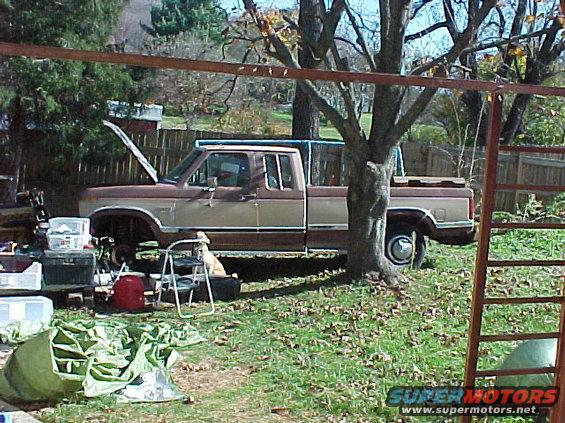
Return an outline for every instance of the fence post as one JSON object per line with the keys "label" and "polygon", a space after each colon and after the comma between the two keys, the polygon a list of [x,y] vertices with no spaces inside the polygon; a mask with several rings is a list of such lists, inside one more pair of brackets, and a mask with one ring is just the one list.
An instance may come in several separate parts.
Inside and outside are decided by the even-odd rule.
{"label": "fence post", "polygon": [[[524,178],[523,177],[523,157],[522,152],[519,152],[518,154],[516,172],[516,179],[514,183],[519,184],[523,183]],[[521,193],[517,190],[515,191],[514,200],[514,204],[513,208],[514,212],[517,212],[520,194]]]}
{"label": "fence post", "polygon": [[426,176],[430,175],[431,174],[432,166],[432,161],[433,151],[432,153],[433,148],[431,144],[428,144],[427,147],[426,169]]}

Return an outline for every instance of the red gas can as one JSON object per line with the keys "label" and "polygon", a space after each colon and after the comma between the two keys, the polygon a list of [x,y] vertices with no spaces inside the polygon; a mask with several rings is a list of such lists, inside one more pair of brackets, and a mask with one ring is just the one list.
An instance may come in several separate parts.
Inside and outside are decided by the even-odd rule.
{"label": "red gas can", "polygon": [[144,285],[141,277],[133,275],[122,275],[116,282],[113,287],[114,293],[112,299],[113,306],[118,309],[130,311],[138,310],[144,308],[145,304],[144,291]]}

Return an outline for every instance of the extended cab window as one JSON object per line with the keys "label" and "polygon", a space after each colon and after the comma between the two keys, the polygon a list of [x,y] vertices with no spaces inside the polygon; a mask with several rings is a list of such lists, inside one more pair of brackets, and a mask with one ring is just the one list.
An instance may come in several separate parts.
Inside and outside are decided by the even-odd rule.
{"label": "extended cab window", "polygon": [[266,179],[266,187],[272,189],[291,189],[294,187],[294,183],[292,169],[289,155],[279,154],[280,155],[271,154],[265,155]]}
{"label": "extended cab window", "polygon": [[277,162],[276,155],[270,154],[265,155],[266,179],[266,184],[268,188],[275,189],[280,189],[280,183]]}
{"label": "extended cab window", "polygon": [[206,186],[208,178],[216,177],[218,181],[218,186],[231,187],[244,187],[248,185],[250,180],[249,160],[247,154],[237,153],[212,153],[200,167],[191,177],[189,181],[189,185],[196,186]]}
{"label": "extended cab window", "polygon": [[286,155],[279,155],[280,166],[282,183],[283,188],[287,188],[291,189],[294,188],[294,183],[292,170],[290,156]]}

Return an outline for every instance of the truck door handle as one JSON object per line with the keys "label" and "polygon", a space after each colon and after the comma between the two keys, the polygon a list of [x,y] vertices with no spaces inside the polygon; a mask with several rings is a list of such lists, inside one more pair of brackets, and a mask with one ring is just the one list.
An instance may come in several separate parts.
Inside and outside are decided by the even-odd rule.
{"label": "truck door handle", "polygon": [[240,198],[241,201],[247,201],[255,199],[257,199],[257,195],[258,194],[255,193],[251,194],[241,195]]}

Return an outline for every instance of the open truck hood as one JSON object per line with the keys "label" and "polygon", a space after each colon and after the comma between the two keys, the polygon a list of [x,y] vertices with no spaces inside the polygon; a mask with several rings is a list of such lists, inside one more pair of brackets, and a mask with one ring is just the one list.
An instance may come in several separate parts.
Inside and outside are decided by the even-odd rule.
{"label": "open truck hood", "polygon": [[120,127],[109,121],[103,120],[103,124],[114,131],[114,132],[119,138],[125,146],[133,155],[156,185],[158,182],[158,174],[156,170],[150,163],[140,150]]}

